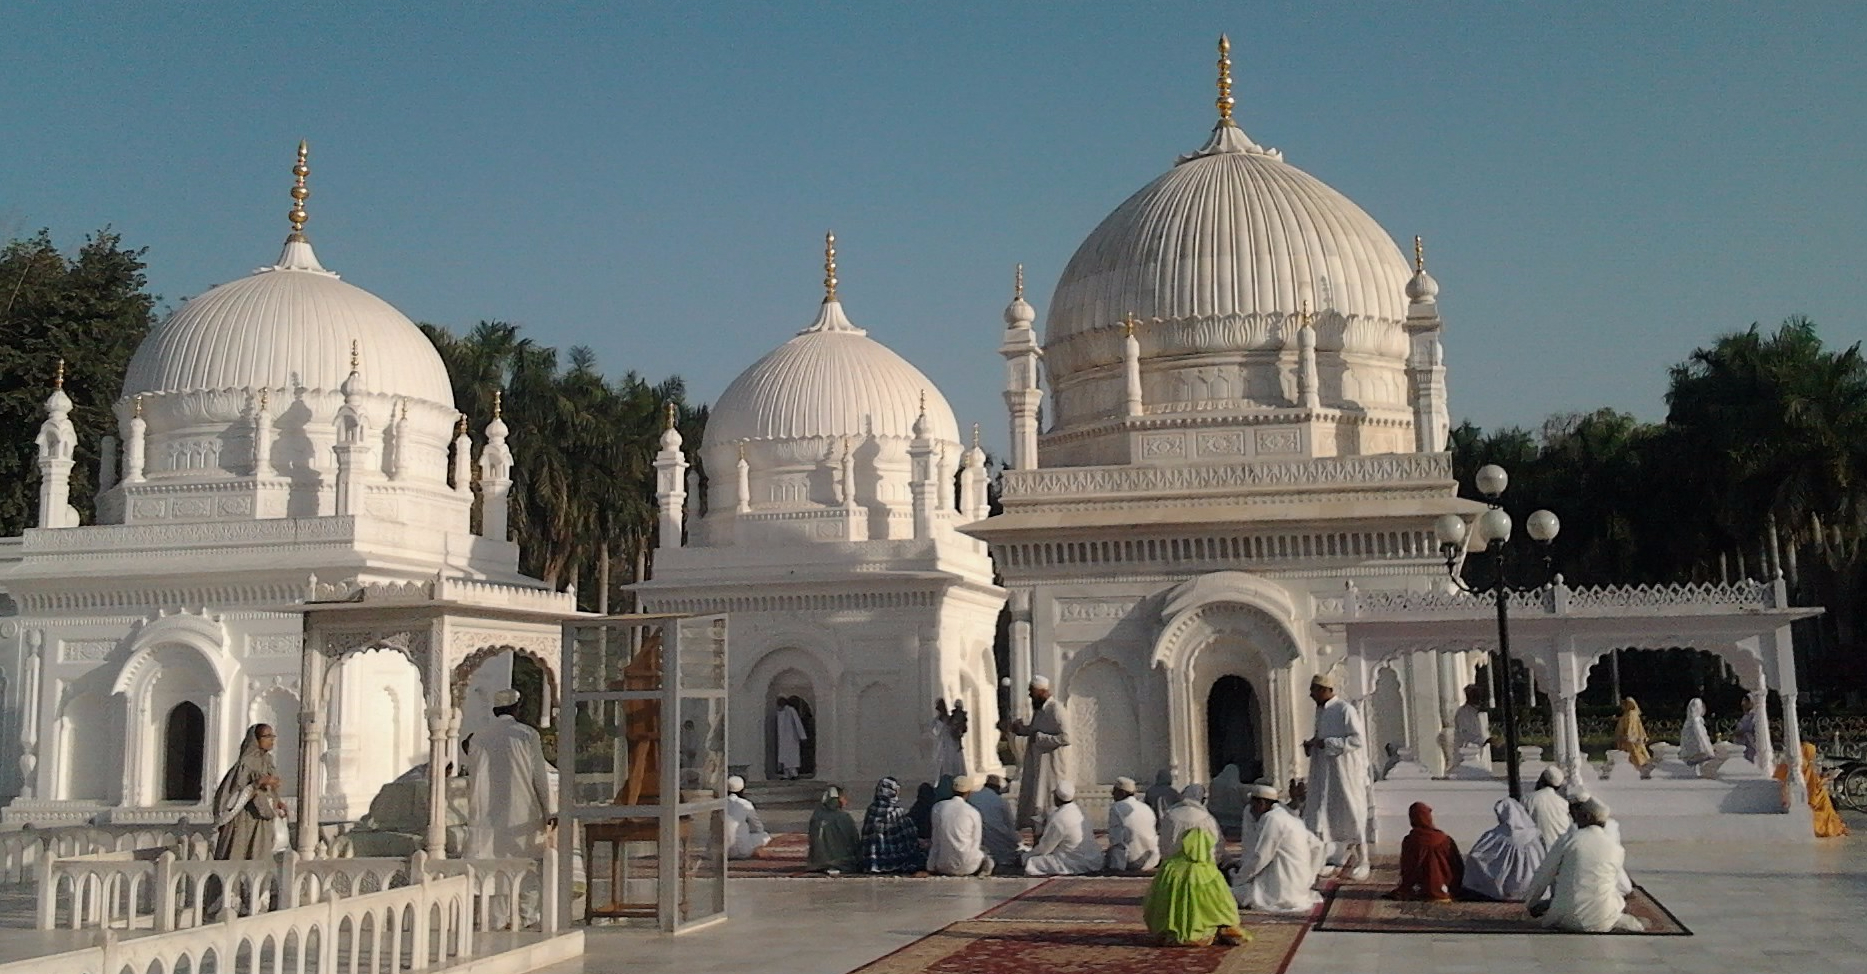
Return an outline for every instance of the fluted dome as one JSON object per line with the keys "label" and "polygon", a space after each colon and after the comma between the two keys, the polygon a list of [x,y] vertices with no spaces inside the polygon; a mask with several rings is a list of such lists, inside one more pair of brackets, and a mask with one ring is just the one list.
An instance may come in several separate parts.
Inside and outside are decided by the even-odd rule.
{"label": "fluted dome", "polygon": [[934,384],[917,368],[849,322],[837,300],[825,301],[815,322],[752,365],[730,384],[709,413],[704,439],[707,450],[747,440],[762,441],[873,436],[911,438],[924,395],[933,439],[958,443],[958,426],[951,408]]}
{"label": "fluted dome", "polygon": [[287,243],[278,263],[191,299],[155,329],[135,352],[126,373],[123,396],[235,389],[338,390],[349,373],[352,342],[358,351],[361,372],[370,389],[453,408],[452,388],[444,364],[430,340],[395,307],[319,266],[309,243],[297,236]]}

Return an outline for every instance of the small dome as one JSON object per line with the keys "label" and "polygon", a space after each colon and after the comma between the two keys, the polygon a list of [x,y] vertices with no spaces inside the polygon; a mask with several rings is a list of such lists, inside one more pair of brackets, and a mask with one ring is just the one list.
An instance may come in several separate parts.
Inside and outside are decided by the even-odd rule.
{"label": "small dome", "polygon": [[1435,302],[1439,288],[1435,280],[1423,269],[1416,272],[1406,285],[1405,293],[1410,302],[1418,304],[1427,304]]}
{"label": "small dome", "polygon": [[933,438],[957,444],[960,432],[950,406],[931,381],[914,366],[849,322],[837,300],[825,300],[816,322],[753,364],[729,385],[711,410],[703,439],[708,451],[743,440],[761,441],[874,436],[911,438],[924,394]]}
{"label": "small dome", "polygon": [[1013,300],[1004,313],[1004,319],[1007,326],[1014,327],[1023,326],[1027,327],[1035,320],[1035,308],[1020,296]]}
{"label": "small dome", "polygon": [[371,390],[427,401],[452,409],[455,402],[445,365],[431,342],[410,320],[391,305],[319,266],[309,243],[295,233],[276,264],[237,281],[221,285],[187,302],[152,331],[135,353],[126,372],[123,395],[265,388],[339,391],[350,372],[350,351],[354,341],[363,377]]}

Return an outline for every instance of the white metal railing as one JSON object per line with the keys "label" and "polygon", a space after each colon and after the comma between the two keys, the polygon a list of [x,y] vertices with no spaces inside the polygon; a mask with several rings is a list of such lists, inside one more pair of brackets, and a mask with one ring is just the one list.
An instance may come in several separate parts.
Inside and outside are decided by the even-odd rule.
{"label": "white metal railing", "polygon": [[405,886],[348,897],[331,896],[317,902],[212,923],[130,939],[120,939],[109,930],[95,947],[0,965],[0,974],[114,974],[121,971],[233,970],[246,974],[362,974],[366,972],[422,970],[471,955],[473,947],[473,887],[469,875],[442,876],[427,868],[425,853],[417,852],[406,865],[420,880]]}

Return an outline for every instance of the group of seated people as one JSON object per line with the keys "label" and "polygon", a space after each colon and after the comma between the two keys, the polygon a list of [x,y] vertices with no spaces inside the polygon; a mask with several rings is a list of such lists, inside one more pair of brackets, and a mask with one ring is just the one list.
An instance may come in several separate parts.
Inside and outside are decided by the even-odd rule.
{"label": "group of seated people", "polygon": [[959,876],[990,875],[1003,863],[1017,864],[1020,850],[1019,836],[1012,819],[1012,812],[1001,796],[1006,787],[1000,776],[944,776],[938,785],[922,785],[912,808],[902,808],[900,782],[890,776],[879,780],[859,828],[847,809],[848,799],[839,787],[827,787],[808,825],[808,869],[834,875],[849,872],[873,874],[903,874],[928,873]]}

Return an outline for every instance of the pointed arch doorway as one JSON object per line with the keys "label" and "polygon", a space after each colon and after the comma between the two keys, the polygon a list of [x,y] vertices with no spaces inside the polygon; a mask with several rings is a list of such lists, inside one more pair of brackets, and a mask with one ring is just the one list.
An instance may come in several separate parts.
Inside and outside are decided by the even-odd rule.
{"label": "pointed arch doorway", "polygon": [[1224,675],[1213,682],[1205,700],[1208,775],[1217,776],[1227,765],[1237,764],[1243,781],[1252,782],[1263,775],[1265,765],[1260,732],[1260,709],[1256,694],[1249,680],[1237,675]]}

